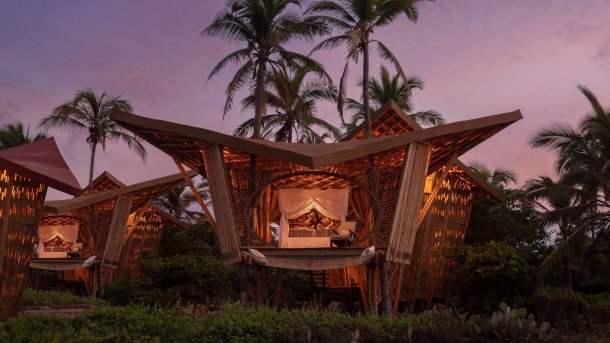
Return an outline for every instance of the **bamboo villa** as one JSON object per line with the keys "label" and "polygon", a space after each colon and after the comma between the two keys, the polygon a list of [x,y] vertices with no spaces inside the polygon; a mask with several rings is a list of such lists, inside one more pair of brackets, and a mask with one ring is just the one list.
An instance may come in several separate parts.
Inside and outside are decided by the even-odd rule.
{"label": "bamboo villa", "polygon": [[[394,104],[390,103],[377,112],[374,122],[374,137],[365,138],[361,127],[347,135],[345,141],[325,144],[284,143],[231,136],[205,129],[114,111],[111,118],[172,157],[182,171],[186,165],[208,179],[214,213],[205,212],[218,235],[222,260],[228,264],[239,264],[242,288],[242,303],[248,295],[258,304],[268,300],[264,275],[268,267],[310,271],[317,301],[322,304],[335,294],[351,294],[360,298],[365,311],[377,313],[380,303],[383,314],[421,301],[426,306],[447,296],[445,251],[452,243],[463,238],[475,191],[501,198],[498,192],[474,175],[458,161],[458,157],[522,117],[519,111],[495,115],[423,129],[416,125]],[[248,292],[248,265],[259,270],[258,292]]]}
{"label": "bamboo villa", "polygon": [[0,151],[0,322],[17,313],[20,299],[27,276],[37,234],[36,230],[40,220],[47,187],[51,187],[63,192],[75,195],[80,193],[81,189],[76,179],[63,158],[53,138],[49,138]]}
{"label": "bamboo villa", "polygon": [[[93,296],[99,286],[98,273],[93,272],[96,260],[101,261],[103,280],[103,285],[111,282],[119,272],[128,272],[135,276],[141,275],[138,262],[143,253],[155,251],[159,244],[163,228],[168,226],[184,227],[184,223],[154,205],[153,201],[171,189],[184,182],[182,174],[172,175],[127,186],[106,171],[94,180],[92,189],[87,188],[75,198],[65,200],[47,201],[44,205],[44,213],[38,231],[38,245],[35,256],[30,263],[32,268],[57,271],[58,287],[69,287]],[[191,177],[196,174],[192,172],[185,175]],[[92,229],[91,224],[96,225],[96,230]]]}

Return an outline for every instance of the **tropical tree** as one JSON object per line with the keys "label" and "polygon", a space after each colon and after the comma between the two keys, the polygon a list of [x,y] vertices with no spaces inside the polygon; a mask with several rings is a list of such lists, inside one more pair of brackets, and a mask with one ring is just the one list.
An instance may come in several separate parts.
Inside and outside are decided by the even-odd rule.
{"label": "tropical tree", "polygon": [[[571,187],[557,182],[551,178],[546,176],[541,176],[537,179],[533,179],[526,182],[524,189],[529,198],[535,201],[537,207],[542,214],[544,219],[544,224],[548,227],[557,227],[559,231],[560,246],[564,241],[566,245],[565,252],[563,253],[566,281],[568,288],[573,288],[572,255],[569,238],[577,227],[577,224],[582,218],[584,212],[571,210],[566,212],[566,209],[573,209],[578,207],[577,199]],[[539,267],[539,281],[542,282],[545,277],[552,271],[553,263],[553,257],[544,260]]]}
{"label": "tropical tree", "polygon": [[[427,126],[433,126],[445,124],[445,120],[441,114],[434,110],[421,111],[413,113],[412,94],[411,90],[416,89],[422,90],[424,86],[423,80],[416,76],[408,75],[406,83],[397,75],[391,76],[386,68],[382,65],[379,79],[373,78],[369,81],[368,91],[372,108],[376,111],[388,102],[393,101],[403,110],[419,124]],[[350,121],[346,126],[346,129],[350,130],[356,127],[365,119],[364,112],[364,107],[361,101],[350,98],[346,99],[346,108],[354,113]]]}
{"label": "tropical tree", "polygon": [[[279,61],[277,69],[268,74],[266,81],[265,97],[265,105],[275,112],[263,115],[262,137],[285,142],[301,141],[321,143],[327,136],[338,140],[342,133],[334,126],[323,119],[317,116],[317,102],[321,100],[332,101],[336,98],[336,92],[333,86],[324,80],[322,75],[314,69],[306,67],[291,66],[284,61]],[[254,126],[255,120],[250,119],[239,125],[234,134],[240,136],[247,136]],[[245,110],[256,106],[256,95],[252,94],[242,101]],[[323,133],[316,132],[316,128],[321,129]]]}
{"label": "tropical tree", "polygon": [[559,206],[548,211],[546,216],[555,220],[570,220],[572,227],[569,233],[543,263],[542,267],[552,265],[570,250],[570,241],[586,233],[590,240],[588,251],[607,238],[610,224],[610,182],[610,115],[610,111],[604,108],[594,94],[584,86],[577,86],[589,102],[593,110],[582,119],[577,128],[561,123],[556,123],[536,133],[529,143],[534,147],[546,149],[556,153],[555,170],[560,179],[554,183],[549,177],[530,182],[530,194],[534,197],[538,197],[548,202],[562,200]]}
{"label": "tropical tree", "polygon": [[[166,194],[155,200],[155,205],[169,213],[175,217],[192,223],[198,222],[202,218],[200,211],[194,211],[190,209],[197,201],[195,196],[191,191],[187,190],[187,184],[182,184],[168,191]],[[204,181],[198,185],[198,191],[203,200],[205,201],[209,200],[209,193],[207,190],[207,181]]]}
{"label": "tropical tree", "polygon": [[4,149],[21,145],[30,143],[34,141],[46,138],[45,133],[38,133],[33,136],[30,136],[29,126],[24,131],[24,126],[22,122],[17,121],[17,122],[4,125],[0,130],[0,149]]}
{"label": "tropical tree", "polygon": [[517,181],[516,173],[510,169],[502,168],[497,168],[492,170],[482,163],[477,161],[473,161],[467,166],[477,174],[483,179],[493,186],[497,188],[502,189],[506,188],[511,183],[516,183]]}
{"label": "tropical tree", "polygon": [[139,138],[125,130],[110,118],[110,112],[115,108],[122,111],[129,112],[133,111],[131,104],[119,96],[109,96],[105,91],[99,94],[90,88],[77,92],[74,97],[55,108],[49,116],[42,119],[40,125],[45,129],[56,128],[62,130],[70,130],[83,131],[87,133],[86,141],[91,150],[89,174],[89,188],[92,189],[93,185],[94,167],[97,147],[101,146],[105,151],[106,141],[121,142],[127,144],[128,148],[135,151],[141,159],[145,160],[147,153]]}
{"label": "tropical tree", "polygon": [[370,105],[368,88],[369,82],[370,45],[375,44],[380,57],[392,63],[406,84],[407,78],[398,60],[382,42],[371,37],[376,29],[387,26],[403,14],[412,22],[417,21],[418,13],[416,5],[419,0],[341,0],[333,1],[324,0],[313,2],[305,12],[310,15],[314,15],[316,20],[321,20],[328,24],[337,34],[324,40],[314,47],[311,53],[321,49],[331,49],[342,45],[346,46],[348,51],[346,61],[340,81],[338,101],[338,109],[344,125],[343,106],[346,93],[346,82],[349,71],[349,65],[352,60],[357,63],[359,57],[362,56],[363,62],[362,94],[364,119],[367,135],[371,135]]}
{"label": "tropical tree", "polygon": [[255,80],[254,88],[255,98],[255,115],[253,125],[253,137],[260,138],[262,122],[265,109],[264,90],[268,70],[274,70],[278,68],[278,56],[291,63],[309,67],[324,73],[322,66],[307,56],[285,49],[284,45],[294,39],[309,39],[316,35],[324,34],[328,32],[325,25],[314,18],[302,18],[298,15],[288,11],[289,5],[300,6],[300,0],[231,0],[225,9],[218,14],[213,21],[202,33],[224,39],[228,41],[243,44],[243,47],[224,57],[213,69],[208,78],[213,77],[229,63],[241,65],[227,86],[226,93],[227,97],[224,108],[224,116],[232,106],[234,95],[246,85],[251,85],[251,80]]}
{"label": "tropical tree", "polygon": [[[93,189],[93,183],[94,167],[96,152],[99,145],[105,150],[107,140],[126,143],[128,147],[136,152],[144,161],[147,153],[139,138],[129,133],[110,118],[110,112],[114,109],[129,112],[133,111],[129,102],[119,96],[109,96],[105,91],[97,95],[94,90],[89,88],[85,90],[77,92],[73,99],[67,101],[55,108],[49,116],[42,119],[40,125],[46,129],[57,128],[63,130],[69,129],[87,132],[86,141],[91,150],[89,174],[89,189]],[[93,236],[96,237],[94,250],[96,255],[100,257],[103,252],[102,240],[97,239],[98,232],[96,213],[92,207],[90,214],[89,223]],[[104,294],[102,268],[99,264],[97,270],[99,295],[101,298]]]}

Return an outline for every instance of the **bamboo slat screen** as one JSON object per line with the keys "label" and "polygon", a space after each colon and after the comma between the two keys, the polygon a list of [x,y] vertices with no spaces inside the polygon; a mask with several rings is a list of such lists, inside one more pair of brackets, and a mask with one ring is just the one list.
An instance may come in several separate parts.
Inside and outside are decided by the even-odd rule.
{"label": "bamboo slat screen", "polygon": [[413,143],[409,146],[406,160],[403,168],[398,199],[395,208],[394,218],[391,231],[387,257],[388,261],[405,264],[410,263],[411,256],[416,235],[418,215],[423,203],[423,194],[426,176],[428,172],[428,164],[430,153],[430,147],[417,143]]}
{"label": "bamboo slat screen", "polygon": [[117,269],[124,241],[124,239],[127,229],[127,224],[131,208],[132,199],[129,196],[121,195],[117,197],[115,209],[114,209],[109,229],[108,239],[105,248],[102,260],[102,265],[108,268]]}
{"label": "bamboo slat screen", "polygon": [[0,321],[4,321],[9,317],[17,313],[23,287],[29,268],[30,261],[33,254],[34,244],[37,239],[37,229],[47,188],[46,186],[15,173],[7,170],[0,170],[0,292]]}
{"label": "bamboo slat screen", "polygon": [[123,247],[121,254],[121,259],[119,265],[119,271],[125,271],[136,277],[143,276],[139,264],[140,259],[143,254],[155,251],[158,247],[162,234],[164,223],[163,219],[154,209],[148,209],[140,218],[132,232],[127,239]]}
{"label": "bamboo slat screen", "polygon": [[460,172],[451,172],[442,184],[441,188],[434,201],[417,234],[414,251],[413,262],[408,271],[405,284],[403,284],[402,300],[406,300],[413,304],[417,300],[422,301],[424,306],[429,307],[434,299],[446,299],[449,295],[451,261],[446,257],[452,246],[463,241],[472,207],[472,202],[474,194],[473,184],[460,177]]}

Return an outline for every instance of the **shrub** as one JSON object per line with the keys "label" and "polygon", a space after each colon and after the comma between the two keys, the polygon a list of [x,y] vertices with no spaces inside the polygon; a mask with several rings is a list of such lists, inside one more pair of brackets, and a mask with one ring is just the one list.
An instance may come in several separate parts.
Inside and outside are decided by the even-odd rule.
{"label": "shrub", "polygon": [[581,330],[588,326],[588,305],[581,294],[568,289],[557,288],[551,289],[547,288],[537,290],[532,298],[533,310],[538,320],[547,321],[554,327],[563,330],[571,331],[574,330]]}
{"label": "shrub", "polygon": [[478,246],[463,245],[455,248],[451,258],[456,262],[454,272],[456,293],[460,296],[459,302],[467,312],[489,313],[496,309],[498,303],[503,302],[519,307],[526,306],[532,283],[532,268],[528,263],[523,252],[505,243],[492,241]]}
{"label": "shrub", "polygon": [[26,288],[23,293],[21,301],[21,305],[28,306],[52,306],[56,307],[61,306],[88,305],[100,305],[104,303],[102,300],[96,298],[82,297],[67,292],[47,291],[37,290]]}

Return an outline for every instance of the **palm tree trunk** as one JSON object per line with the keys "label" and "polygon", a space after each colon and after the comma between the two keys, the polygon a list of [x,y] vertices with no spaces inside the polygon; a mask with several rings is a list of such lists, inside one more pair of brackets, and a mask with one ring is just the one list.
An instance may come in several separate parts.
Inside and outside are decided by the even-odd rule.
{"label": "palm tree trunk", "polygon": [[262,57],[258,62],[257,75],[256,83],[256,87],[255,94],[256,92],[255,106],[256,104],[255,113],[255,117],[253,133],[252,138],[261,138],[261,131],[263,111],[263,105],[264,89],[265,85],[264,84],[266,72],[266,65],[265,61]]}
{"label": "palm tree trunk", "polygon": [[572,289],[573,285],[573,279],[571,267],[571,258],[570,245],[570,241],[566,239],[570,236],[568,231],[562,227],[560,227],[561,233],[562,231],[563,240],[566,241],[566,253],[564,259],[565,266],[567,279],[567,285],[569,289]]}
{"label": "palm tree trunk", "polygon": [[[98,234],[97,225],[97,216],[94,207],[91,207],[90,212],[90,219],[89,224],[93,238],[94,248],[94,253],[100,255],[95,249],[96,244],[98,239],[97,234]],[[101,256],[98,256],[98,260],[95,266],[96,271],[97,275],[98,291],[98,297],[104,297],[103,278],[103,269],[101,263]],[[93,185],[94,167],[97,143],[92,143],[91,150],[90,166],[89,179],[89,192],[93,191]]]}
{"label": "palm tree trunk", "polygon": [[363,81],[362,90],[364,119],[365,121],[366,137],[371,137],[372,133],[371,118],[370,113],[369,94],[368,90],[369,78],[369,48],[368,43],[366,38],[364,43],[363,41]]}
{"label": "palm tree trunk", "polygon": [[91,191],[93,186],[94,166],[97,143],[93,143],[91,147],[90,167],[89,176],[89,190]]}

